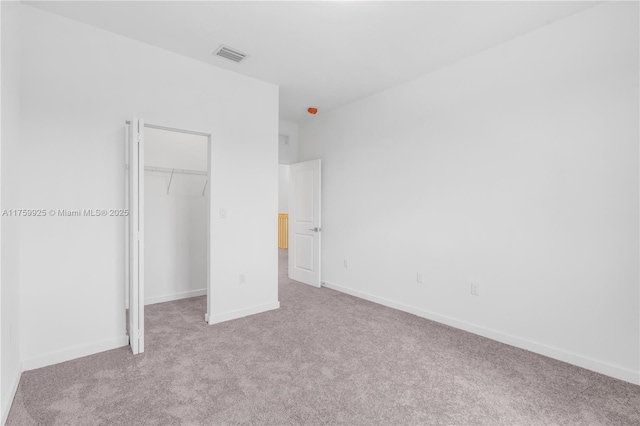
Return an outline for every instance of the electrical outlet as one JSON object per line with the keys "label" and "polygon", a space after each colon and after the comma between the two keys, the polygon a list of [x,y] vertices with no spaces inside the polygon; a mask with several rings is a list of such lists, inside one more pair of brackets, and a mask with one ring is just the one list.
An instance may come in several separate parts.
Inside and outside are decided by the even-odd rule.
{"label": "electrical outlet", "polygon": [[416,277],[417,281],[417,283],[422,284],[423,282],[423,276],[421,272],[418,272]]}
{"label": "electrical outlet", "polygon": [[343,264],[344,268],[348,268],[349,267],[348,262],[348,260],[346,259],[344,259]]}
{"label": "electrical outlet", "polygon": [[471,295],[478,296],[480,295],[480,287],[478,283],[471,283],[470,289]]}
{"label": "electrical outlet", "polygon": [[227,210],[224,208],[220,208],[219,213],[219,217],[222,219],[226,219],[227,217]]}
{"label": "electrical outlet", "polygon": [[244,274],[240,274],[239,277],[239,284],[246,284],[246,278]]}

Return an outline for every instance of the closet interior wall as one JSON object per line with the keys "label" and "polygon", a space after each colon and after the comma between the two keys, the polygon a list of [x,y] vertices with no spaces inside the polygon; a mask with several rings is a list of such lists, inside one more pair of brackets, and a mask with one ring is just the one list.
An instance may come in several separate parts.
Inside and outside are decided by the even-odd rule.
{"label": "closet interior wall", "polygon": [[145,186],[144,190],[145,210],[145,304],[150,304],[204,295],[206,294],[207,266],[207,200],[206,196],[207,176],[207,137],[155,129],[145,129]]}

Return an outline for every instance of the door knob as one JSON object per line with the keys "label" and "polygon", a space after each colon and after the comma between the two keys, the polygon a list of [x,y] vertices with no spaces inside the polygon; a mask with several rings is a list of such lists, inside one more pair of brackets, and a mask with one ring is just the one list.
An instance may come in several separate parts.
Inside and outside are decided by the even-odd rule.
{"label": "door knob", "polygon": [[313,228],[308,229],[311,231],[318,232],[322,231],[321,230],[321,228],[317,227],[315,227]]}

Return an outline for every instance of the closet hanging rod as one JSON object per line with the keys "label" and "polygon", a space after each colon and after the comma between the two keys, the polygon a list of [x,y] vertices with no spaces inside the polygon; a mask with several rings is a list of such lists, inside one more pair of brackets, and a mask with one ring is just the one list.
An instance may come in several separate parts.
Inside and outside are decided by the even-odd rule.
{"label": "closet hanging rod", "polygon": [[196,175],[207,176],[207,172],[203,171],[184,169],[171,168],[159,167],[145,166],[145,171],[152,171],[170,173],[174,173],[187,174]]}
{"label": "closet hanging rod", "polygon": [[[185,169],[170,168],[160,167],[145,166],[145,171],[153,171],[170,173],[174,172],[175,173],[187,174],[196,175],[206,176],[209,174],[205,171]],[[129,164],[125,165],[125,169],[129,169],[128,165]]]}

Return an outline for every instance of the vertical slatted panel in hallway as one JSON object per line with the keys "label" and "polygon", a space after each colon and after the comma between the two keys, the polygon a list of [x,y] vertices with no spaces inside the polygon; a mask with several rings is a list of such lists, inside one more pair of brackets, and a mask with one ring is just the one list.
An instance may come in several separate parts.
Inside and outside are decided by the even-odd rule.
{"label": "vertical slatted panel in hallway", "polygon": [[283,249],[288,249],[288,214],[284,213],[278,213],[278,248]]}

